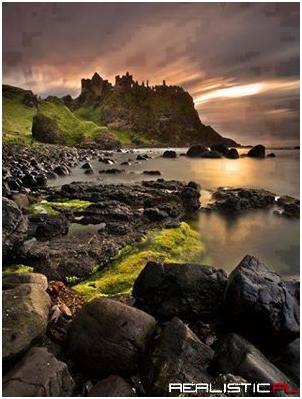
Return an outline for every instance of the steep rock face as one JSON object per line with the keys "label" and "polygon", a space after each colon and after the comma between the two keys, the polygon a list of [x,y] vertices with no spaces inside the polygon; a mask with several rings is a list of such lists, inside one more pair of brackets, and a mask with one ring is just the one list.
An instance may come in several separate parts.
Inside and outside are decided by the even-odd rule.
{"label": "steep rock face", "polygon": [[83,106],[99,107],[99,123],[115,130],[130,130],[138,134],[145,135],[156,143],[174,145],[181,145],[202,144],[206,146],[223,144],[227,146],[238,146],[235,141],[222,137],[210,126],[206,126],[201,123],[192,98],[183,88],[176,86],[167,86],[166,84],[150,87],[134,81],[129,73],[121,77],[116,76],[115,87],[96,74],[90,79],[82,79],[82,91],[80,96],[76,99],[71,107],[75,108]]}

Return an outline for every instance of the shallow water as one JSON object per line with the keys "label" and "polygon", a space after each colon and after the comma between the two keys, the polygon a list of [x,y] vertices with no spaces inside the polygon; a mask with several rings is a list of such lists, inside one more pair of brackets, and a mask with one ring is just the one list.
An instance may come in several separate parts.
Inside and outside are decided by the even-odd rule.
{"label": "shallow water", "polygon": [[[162,174],[161,178],[185,181],[193,180],[202,186],[201,199],[202,205],[206,205],[210,197],[210,191],[220,186],[243,187],[269,190],[278,195],[288,195],[300,198],[299,177],[299,150],[273,150],[277,158],[255,159],[241,157],[237,160],[221,159],[194,159],[180,156],[176,159],[166,159],[159,157],[165,149],[145,149],[137,150],[133,153],[118,153],[112,157],[118,161],[115,165],[106,165],[95,160],[90,161],[95,171],[95,175],[85,175],[83,169],[75,168],[69,176],[48,182],[50,186],[56,186],[75,181],[96,181],[100,183],[132,183],[144,180],[155,180],[157,176],[142,175],[143,170],[159,170]],[[207,213],[202,211],[196,224],[206,248],[206,256],[203,260],[211,265],[224,268],[229,273],[246,254],[254,255],[274,269],[284,275],[299,275],[299,221],[282,217],[275,216],[272,210],[257,210],[234,215],[223,215],[215,212]],[[138,153],[146,153],[154,158],[127,166],[120,166],[121,162],[129,159],[134,160]],[[109,168],[125,169],[125,173],[114,175],[98,174],[99,170]],[[185,152],[185,149],[175,149],[179,154]],[[249,150],[240,149],[239,153],[245,153]]]}

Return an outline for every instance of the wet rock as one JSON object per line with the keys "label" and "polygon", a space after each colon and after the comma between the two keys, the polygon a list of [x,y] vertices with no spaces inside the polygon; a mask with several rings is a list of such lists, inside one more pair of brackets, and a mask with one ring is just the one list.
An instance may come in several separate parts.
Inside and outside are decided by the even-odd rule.
{"label": "wet rock", "polygon": [[286,216],[290,216],[290,217],[294,216],[295,217],[299,217],[300,215],[300,204],[294,203],[286,203],[288,204],[284,204],[283,209],[283,214]]}
{"label": "wet rock", "polygon": [[229,151],[227,146],[226,146],[222,144],[217,144],[219,145],[213,145],[209,148],[211,148],[211,151],[215,151],[218,152],[223,155],[224,155],[225,157],[228,152]]}
{"label": "wet rock", "polygon": [[136,160],[140,161],[144,161],[148,159],[149,158],[144,155],[142,155],[138,154],[136,158]]}
{"label": "wet rock", "polygon": [[273,361],[273,363],[298,385],[300,385],[300,338],[298,338],[292,342],[280,351],[276,358]]}
{"label": "wet rock", "polygon": [[39,347],[35,347],[30,349],[27,353],[3,378],[3,389],[2,394],[6,397],[41,397],[45,396],[60,397],[64,397],[71,396],[74,386],[73,380],[68,371],[66,364],[57,360],[52,354],[48,352],[46,348]]}
{"label": "wet rock", "polygon": [[274,158],[276,157],[276,154],[274,153],[269,153],[267,156],[267,157]]}
{"label": "wet rock", "polygon": [[217,316],[221,308],[227,279],[226,274],[223,270],[217,270],[212,267],[192,264],[162,264],[149,261],[134,283],[133,292],[133,296],[135,299],[135,306],[151,314],[158,319],[168,320],[176,316],[185,321],[200,320],[211,320]]}
{"label": "wet rock", "polygon": [[153,350],[148,355],[145,360],[145,367],[143,371],[143,384],[148,396],[173,396],[178,395],[177,391],[173,391],[169,394],[169,383],[190,383],[194,382],[205,383],[210,382],[211,378],[207,371],[207,369],[213,357],[213,352],[211,348],[201,342],[197,337],[182,321],[175,317],[164,329],[159,341]]}
{"label": "wet rock", "polygon": [[89,170],[93,169],[91,164],[88,162],[84,163],[81,167],[83,169],[91,169]]}
{"label": "wet rock", "polygon": [[27,236],[28,226],[28,220],[22,213],[15,202],[6,198],[2,198],[2,251],[3,261],[7,262],[14,258],[19,248],[25,240]]}
{"label": "wet rock", "polygon": [[65,176],[69,174],[69,171],[67,167],[63,165],[58,165],[60,166],[55,167],[53,171],[56,175],[61,176]]}
{"label": "wet rock", "polygon": [[259,144],[259,145],[254,146],[247,154],[248,157],[259,158],[264,158],[265,156],[265,147],[263,145]]}
{"label": "wet rock", "polygon": [[169,216],[167,212],[164,211],[157,208],[148,208],[144,210],[144,214],[149,220],[154,221],[158,221],[166,218]]}
{"label": "wet rock", "polygon": [[240,333],[245,336],[250,338],[253,342],[265,345],[265,347],[277,345],[292,341],[299,336],[299,307],[296,300],[289,291],[279,275],[273,271],[269,270],[267,266],[254,257],[247,255],[229,276],[225,299],[225,314],[227,322]]}
{"label": "wet rock", "polygon": [[114,160],[113,160],[109,158],[103,157],[101,157],[97,160],[100,162],[105,164],[109,164],[110,165],[115,163]]}
{"label": "wet rock", "polygon": [[[43,281],[45,284],[45,278],[39,276],[35,277],[31,275],[28,278],[25,274],[22,276],[5,276],[4,281],[4,287],[7,288],[3,291],[2,304],[3,311],[2,314],[2,325],[3,329],[2,341],[2,356],[4,364],[8,365],[24,352],[35,342],[45,334],[50,306],[50,299],[43,285]],[[21,282],[18,285],[18,278]],[[32,281],[34,280],[38,281],[38,283]],[[27,277],[30,282],[26,281]]]}
{"label": "wet rock", "polygon": [[137,396],[134,391],[130,384],[121,377],[116,375],[112,375],[103,380],[97,382],[89,392],[88,395],[90,397],[132,397]]}
{"label": "wet rock", "polygon": [[35,176],[36,182],[36,186],[39,187],[46,187],[47,183],[47,178],[45,174],[41,173]]}
{"label": "wet rock", "polygon": [[26,175],[22,177],[22,185],[28,188],[32,188],[37,186],[37,182],[35,178],[32,174],[26,174]]}
{"label": "wet rock", "polygon": [[189,157],[201,157],[201,154],[209,150],[205,147],[200,145],[194,145],[189,148],[186,154]]}
{"label": "wet rock", "polygon": [[57,215],[39,214],[29,215],[29,220],[30,224],[29,228],[31,232],[31,236],[35,237],[39,239],[47,239],[67,234],[68,232],[68,222],[64,215]]}
{"label": "wet rock", "polygon": [[7,184],[10,190],[14,190],[19,191],[21,187],[21,186],[17,180],[13,178],[8,178],[6,181]]}
{"label": "wet rock", "polygon": [[152,171],[145,170],[144,172],[143,170],[143,174],[155,176],[158,176],[162,174],[160,171],[154,171],[150,170]]}
{"label": "wet rock", "polygon": [[104,298],[100,298],[92,301],[85,305],[82,309],[76,316],[71,325],[69,331],[69,345],[71,353],[74,358],[81,366],[85,370],[93,374],[99,374],[108,375],[116,373],[120,373],[123,375],[129,375],[137,370],[144,354],[153,335],[156,325],[155,319],[149,315],[139,310],[116,301]]}
{"label": "wet rock", "polygon": [[84,174],[89,175],[95,174],[94,173],[93,169],[86,169],[84,173]]}
{"label": "wet rock", "polygon": [[164,158],[177,158],[177,155],[175,151],[173,150],[168,150],[164,151],[164,152],[162,156]]}
{"label": "wet rock", "polygon": [[[266,383],[272,384],[277,382],[288,383],[290,389],[296,389],[295,384],[283,373],[278,369],[253,345],[241,336],[234,334],[227,334],[221,338],[215,349],[215,355],[211,366],[211,370],[218,370],[219,373],[230,373],[240,376],[249,382]],[[290,396],[292,395],[287,395],[282,391],[277,391],[269,395],[274,396]]]}
{"label": "wet rock", "polygon": [[225,153],[226,158],[233,159],[237,159],[239,158],[239,154],[237,150],[238,149],[232,148],[228,150],[226,154]]}
{"label": "wet rock", "polygon": [[100,170],[99,173],[102,174],[119,174],[125,172],[125,170],[123,169],[112,168],[110,169]]}
{"label": "wet rock", "polygon": [[202,158],[209,158],[213,159],[222,158],[222,156],[220,152],[216,151],[207,151],[209,150],[205,151],[199,156]]}

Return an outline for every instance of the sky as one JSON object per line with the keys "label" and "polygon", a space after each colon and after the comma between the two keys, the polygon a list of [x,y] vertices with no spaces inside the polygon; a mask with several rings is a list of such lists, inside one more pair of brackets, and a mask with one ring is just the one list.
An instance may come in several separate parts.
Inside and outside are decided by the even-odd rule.
{"label": "sky", "polygon": [[300,14],[299,3],[3,3],[3,83],[29,89],[41,96],[70,94],[74,97],[80,93],[80,79],[91,77],[96,72],[113,83],[115,75],[129,71],[137,81],[149,81],[150,85],[160,84],[164,78],[167,84],[180,85],[190,93],[203,123],[211,126],[221,134],[232,138],[242,144],[258,144],[285,146],[299,144],[299,128]]}

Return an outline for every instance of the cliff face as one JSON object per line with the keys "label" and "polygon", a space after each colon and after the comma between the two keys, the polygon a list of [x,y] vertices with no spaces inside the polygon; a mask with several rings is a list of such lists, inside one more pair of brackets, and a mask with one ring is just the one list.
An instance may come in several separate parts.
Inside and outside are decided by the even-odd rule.
{"label": "cliff face", "polygon": [[133,80],[132,75],[127,74],[121,77],[117,76],[114,86],[96,74],[90,79],[82,79],[82,93],[73,103],[68,105],[75,110],[84,107],[90,107],[98,111],[98,121],[101,125],[105,125],[114,130],[121,131],[129,130],[148,137],[158,144],[183,146],[195,144],[201,144],[207,146],[218,144],[224,144],[228,146],[239,146],[235,141],[223,137],[210,127],[201,123],[192,98],[188,92],[177,86],[167,86],[163,81],[163,85],[151,87],[147,84],[139,84]]}

